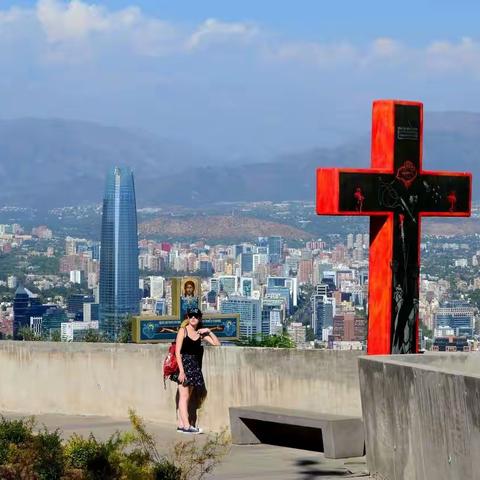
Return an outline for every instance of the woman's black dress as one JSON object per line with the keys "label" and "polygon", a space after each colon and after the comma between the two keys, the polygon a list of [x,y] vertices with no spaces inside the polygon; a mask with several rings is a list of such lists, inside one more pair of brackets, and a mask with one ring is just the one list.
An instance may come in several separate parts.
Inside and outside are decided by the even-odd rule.
{"label": "woman's black dress", "polygon": [[[206,387],[201,369],[203,352],[203,347],[201,343],[202,340],[200,336],[197,340],[192,340],[188,335],[187,329],[185,327],[185,335],[180,354],[181,352],[182,361],[186,378],[183,384],[185,386],[191,386],[201,388]],[[169,377],[175,382],[179,383],[178,378],[179,372]]]}

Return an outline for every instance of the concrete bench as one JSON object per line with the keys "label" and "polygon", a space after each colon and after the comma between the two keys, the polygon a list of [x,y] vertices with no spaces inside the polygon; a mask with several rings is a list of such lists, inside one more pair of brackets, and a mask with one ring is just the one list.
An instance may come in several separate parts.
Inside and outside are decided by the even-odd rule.
{"label": "concrete bench", "polygon": [[[274,424],[301,428],[300,435],[308,432],[314,435],[309,436],[308,443],[314,450],[323,451],[326,458],[346,458],[363,456],[365,442],[363,424],[361,417],[337,415],[264,406],[251,406],[247,407],[229,407],[232,443],[239,445],[265,443],[277,443],[276,439],[283,435],[278,433],[265,442],[265,433],[270,425]],[[288,427],[284,430],[288,432]]]}

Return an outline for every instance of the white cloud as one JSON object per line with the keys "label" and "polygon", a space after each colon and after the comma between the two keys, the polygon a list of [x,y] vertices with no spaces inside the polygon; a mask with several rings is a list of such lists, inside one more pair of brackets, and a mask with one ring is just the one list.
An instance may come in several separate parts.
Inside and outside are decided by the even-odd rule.
{"label": "white cloud", "polygon": [[76,0],[66,4],[57,0],[39,0],[36,11],[37,11],[38,20],[45,32],[49,41],[53,42],[57,42],[82,39],[91,33],[105,31],[110,28],[110,19],[108,14],[103,8]]}
{"label": "white cloud", "polygon": [[421,47],[414,48],[389,37],[380,37],[363,46],[349,41],[335,42],[311,42],[287,40],[269,34],[259,26],[249,22],[225,22],[212,17],[189,29],[178,24],[145,14],[140,8],[133,6],[116,10],[103,7],[100,0],[95,3],[91,0],[38,0],[34,8],[13,8],[0,10],[0,35],[8,32],[9,38],[13,38],[16,32],[19,43],[29,36],[39,44],[36,52],[44,56],[40,60],[60,62],[82,62],[117,51],[120,56],[157,57],[173,56],[188,53],[192,55],[199,51],[226,48],[242,48],[253,59],[259,58],[279,63],[296,63],[320,70],[337,68],[357,70],[402,68],[404,72],[436,73],[461,72],[480,74],[480,43],[470,38],[464,38],[457,42],[447,41],[436,41]]}
{"label": "white cloud", "polygon": [[243,42],[252,40],[259,32],[259,30],[255,25],[244,23],[229,23],[210,18],[203,23],[191,34],[186,43],[187,48],[194,49],[204,45],[209,45],[215,43],[221,43],[232,40],[243,41]]}
{"label": "white cloud", "polygon": [[425,52],[425,58],[428,68],[435,70],[446,71],[456,71],[469,70],[480,74],[480,43],[476,42],[470,38],[466,37],[456,44],[445,41],[437,41],[428,46]]}
{"label": "white cloud", "polygon": [[333,67],[345,64],[350,64],[355,61],[358,55],[357,49],[352,45],[348,43],[323,44],[312,42],[308,43],[298,42],[294,42],[276,46],[270,52],[271,56],[281,61],[298,61],[302,63],[320,67]]}

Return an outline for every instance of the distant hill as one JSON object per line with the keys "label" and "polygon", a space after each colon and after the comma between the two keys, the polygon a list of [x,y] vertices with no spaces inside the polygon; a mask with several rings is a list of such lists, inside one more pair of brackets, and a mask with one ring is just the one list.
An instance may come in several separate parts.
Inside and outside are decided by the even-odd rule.
{"label": "distant hill", "polygon": [[[130,130],[103,126],[92,123],[63,120],[41,120],[25,119],[0,121],[0,176],[2,183],[0,190],[0,204],[27,206],[50,207],[101,201],[106,169],[113,164],[128,164],[135,172],[138,206],[149,206],[167,204],[189,205],[225,201],[241,201],[313,199],[315,194],[315,168],[323,166],[368,167],[370,162],[370,140],[367,134],[363,138],[333,149],[320,148],[305,152],[288,154],[269,162],[250,164],[215,164],[213,159],[191,147]],[[424,168],[429,169],[440,169],[472,172],[474,176],[474,199],[480,199],[480,114],[463,112],[425,114]]]}
{"label": "distant hill", "polygon": [[212,240],[222,240],[242,238],[249,238],[253,239],[262,236],[280,235],[288,239],[311,239],[312,235],[302,230],[280,223],[242,216],[195,216],[181,217],[163,216],[139,225],[140,235],[148,237],[153,237],[160,235],[163,239],[172,238],[192,238]]}
{"label": "distant hill", "polygon": [[197,149],[185,144],[155,137],[147,133],[121,128],[105,126],[94,123],[59,119],[19,119],[0,121],[0,203],[27,206],[42,206],[46,208],[83,203],[101,202],[104,188],[105,174],[110,167],[117,164],[131,166],[139,180],[160,177],[167,172],[171,173],[178,172],[192,165],[211,164],[212,159]]}
{"label": "distant hill", "polygon": [[422,234],[450,237],[457,237],[460,235],[467,235],[480,234],[480,218],[454,218],[450,219],[446,218],[439,219],[441,218],[431,217],[433,218],[424,219],[422,223]]}
{"label": "distant hill", "polygon": [[[354,167],[367,168],[370,164],[370,138],[366,134],[363,138],[332,149],[319,148],[307,152],[285,155],[272,162],[235,166],[226,166],[221,169],[211,167],[195,168],[178,175],[172,175],[161,179],[158,185],[162,202],[188,204],[191,200],[205,203],[219,201],[242,201],[315,199],[315,169],[322,166]],[[423,165],[425,169],[437,170],[468,171],[473,173],[474,184],[473,199],[480,199],[480,114],[455,112],[453,113],[427,113],[425,117],[424,148]],[[178,191],[177,184],[182,184],[185,194]],[[148,197],[148,201],[153,202],[155,197]],[[145,193],[148,196],[148,187]]]}

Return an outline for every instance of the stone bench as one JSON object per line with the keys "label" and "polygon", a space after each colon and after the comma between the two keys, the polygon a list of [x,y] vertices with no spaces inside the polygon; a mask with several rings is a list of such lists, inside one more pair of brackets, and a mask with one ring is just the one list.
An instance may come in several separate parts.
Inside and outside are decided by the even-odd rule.
{"label": "stone bench", "polygon": [[280,440],[281,433],[273,434],[270,439],[265,433],[272,424],[288,426],[284,431],[288,433],[288,428],[295,427],[300,436],[309,434],[308,443],[312,450],[323,451],[326,458],[346,458],[363,456],[365,443],[364,436],[363,422],[360,417],[329,414],[264,406],[250,406],[248,407],[230,407],[229,411],[232,439],[233,444],[242,445],[247,444],[270,443],[278,444],[276,439]]}

